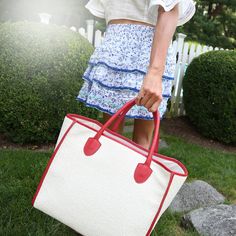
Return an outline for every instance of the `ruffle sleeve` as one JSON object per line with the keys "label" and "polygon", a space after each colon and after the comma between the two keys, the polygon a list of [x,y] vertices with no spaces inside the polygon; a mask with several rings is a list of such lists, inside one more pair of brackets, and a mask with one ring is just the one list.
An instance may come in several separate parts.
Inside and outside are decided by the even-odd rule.
{"label": "ruffle sleeve", "polygon": [[190,20],[192,18],[196,11],[196,7],[195,6],[196,4],[197,3],[192,0],[149,0],[149,3],[148,10],[153,12],[158,10],[158,7],[161,6],[163,7],[165,11],[169,11],[174,8],[175,5],[179,3],[179,16],[177,26],[183,25],[184,24]]}
{"label": "ruffle sleeve", "polygon": [[85,8],[89,10],[91,14],[100,18],[105,18],[105,14],[104,7],[101,1],[99,0],[89,0],[87,4],[86,3]]}

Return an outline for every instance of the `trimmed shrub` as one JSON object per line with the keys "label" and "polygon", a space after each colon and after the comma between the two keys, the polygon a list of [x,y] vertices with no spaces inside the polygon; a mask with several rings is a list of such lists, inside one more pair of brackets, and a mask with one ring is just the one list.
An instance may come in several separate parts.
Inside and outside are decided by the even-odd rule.
{"label": "trimmed shrub", "polygon": [[83,81],[82,76],[87,66],[87,63],[94,49],[88,41],[78,33],[74,32],[67,28],[54,25],[47,25],[39,23],[27,22],[23,22],[11,23],[7,22],[0,25],[0,131],[13,142],[22,143],[47,143],[55,140],[59,133],[64,118],[67,113],[76,113],[93,118],[97,118],[98,112],[95,108],[86,107],[83,103],[76,101],[76,97],[82,85]]}
{"label": "trimmed shrub", "polygon": [[236,143],[236,51],[221,51],[211,51],[204,53],[193,59],[189,66],[187,68],[183,81],[183,99],[186,112],[187,115],[191,121],[204,136],[221,141],[225,143]]}

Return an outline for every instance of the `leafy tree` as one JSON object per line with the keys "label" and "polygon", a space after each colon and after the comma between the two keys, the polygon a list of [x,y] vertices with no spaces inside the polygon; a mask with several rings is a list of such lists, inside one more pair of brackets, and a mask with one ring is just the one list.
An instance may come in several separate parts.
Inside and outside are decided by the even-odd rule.
{"label": "leafy tree", "polygon": [[215,47],[221,47],[230,49],[235,48],[236,44],[236,10],[236,0],[211,0],[207,1],[203,0],[196,0],[196,13],[190,21],[184,25],[177,28],[177,32],[182,32],[186,34],[189,40],[197,41],[200,43],[208,45]]}

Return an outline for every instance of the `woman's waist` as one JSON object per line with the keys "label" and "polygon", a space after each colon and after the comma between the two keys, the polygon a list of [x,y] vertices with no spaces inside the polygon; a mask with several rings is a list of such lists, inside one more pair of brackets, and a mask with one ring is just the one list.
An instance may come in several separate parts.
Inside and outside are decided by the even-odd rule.
{"label": "woman's waist", "polygon": [[108,25],[113,24],[134,24],[143,25],[151,27],[155,27],[155,25],[149,24],[150,23],[135,20],[127,19],[111,19],[110,21],[109,19]]}
{"label": "woman's waist", "polygon": [[145,24],[143,24],[143,22],[131,20],[129,19],[113,19],[109,21],[109,23],[106,28],[106,38],[112,38],[113,40],[120,41],[128,40],[128,41],[132,40],[133,41],[140,41],[142,44],[141,40],[146,41],[144,40],[150,41],[153,37],[155,29],[155,27]]}

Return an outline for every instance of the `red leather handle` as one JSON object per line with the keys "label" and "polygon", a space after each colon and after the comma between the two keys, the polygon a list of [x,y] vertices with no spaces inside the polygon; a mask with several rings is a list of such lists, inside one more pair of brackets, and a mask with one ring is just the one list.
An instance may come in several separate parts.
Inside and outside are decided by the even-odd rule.
{"label": "red leather handle", "polygon": [[[117,132],[119,127],[119,126],[125,117],[126,113],[128,112],[130,108],[128,107],[122,111],[119,115],[119,116],[116,121],[112,128],[111,129],[112,131]],[[154,152],[157,153],[158,153],[159,147],[159,139],[160,141],[159,136],[160,136],[158,131],[158,141],[155,147],[156,147]]]}
{"label": "red leather handle", "polygon": [[[137,183],[142,183],[146,181],[152,173],[152,169],[150,167],[152,160],[152,158],[156,145],[158,145],[159,132],[160,120],[159,112],[158,110],[155,112],[153,112],[154,122],[154,134],[152,140],[151,146],[146,160],[144,163],[139,163],[136,168],[134,174],[134,178]],[[92,155],[100,148],[101,144],[99,141],[99,139],[104,131],[106,129],[111,125],[113,121],[117,119],[120,115],[125,115],[131,107],[135,105],[135,98],[134,98],[128,102],[115,113],[101,128],[96,134],[94,137],[90,137],[87,141],[84,147],[84,151],[85,155],[90,156]]]}
{"label": "red leather handle", "polygon": [[111,129],[112,131],[117,132],[120,124],[121,124],[121,123],[125,118],[126,113],[127,113],[130,108],[125,108],[127,109],[122,111],[124,112],[121,112],[121,113],[117,119],[116,122]]}

